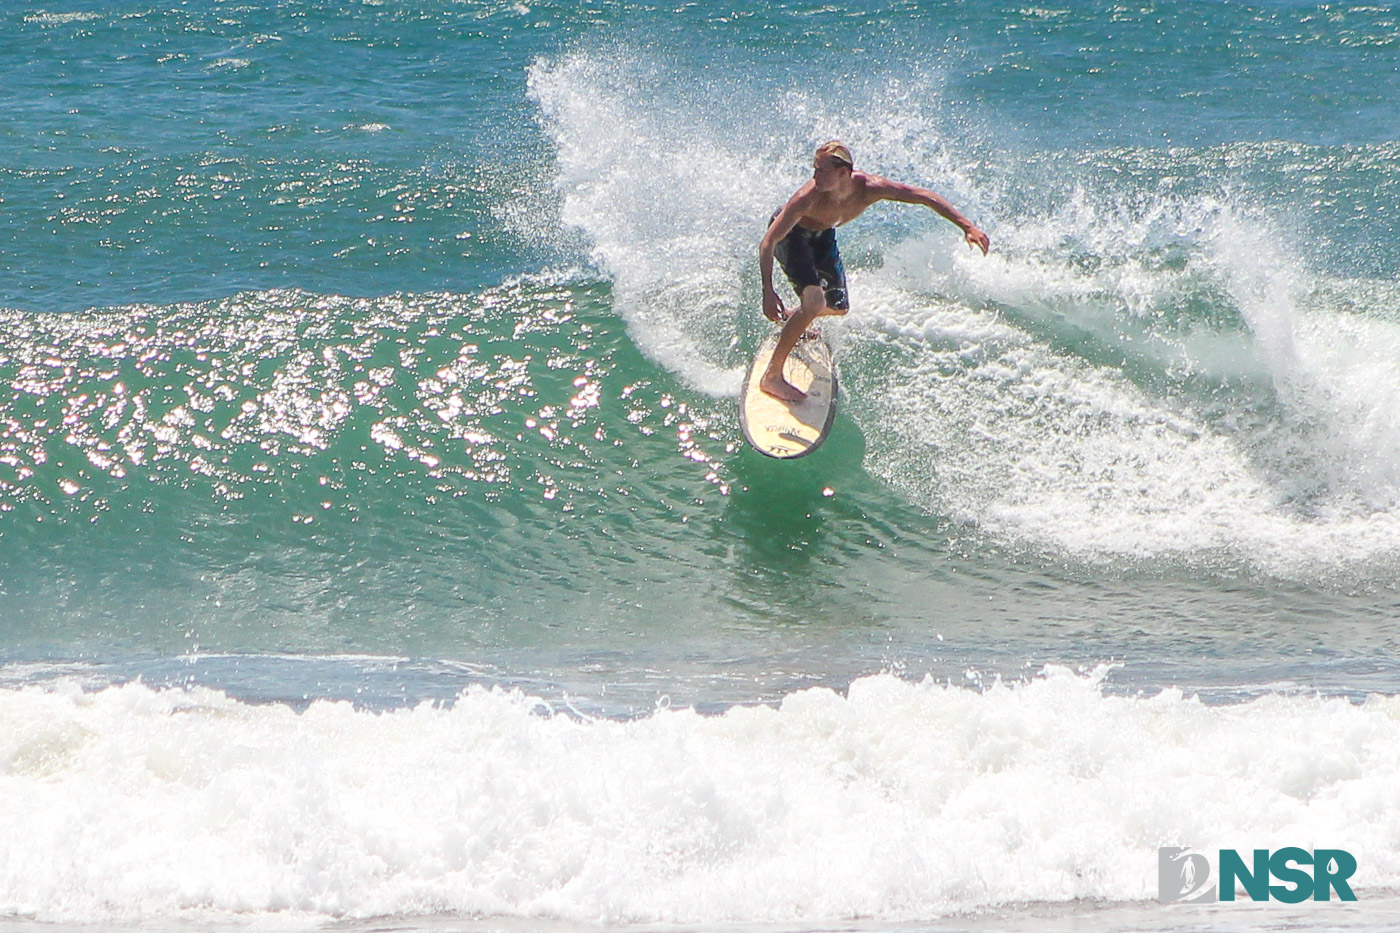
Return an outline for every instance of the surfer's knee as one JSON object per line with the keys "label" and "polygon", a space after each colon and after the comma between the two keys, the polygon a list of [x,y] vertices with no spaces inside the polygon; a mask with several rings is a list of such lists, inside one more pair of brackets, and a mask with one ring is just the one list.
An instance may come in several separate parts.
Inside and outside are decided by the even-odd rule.
{"label": "surfer's knee", "polygon": [[804,303],[788,319],[785,326],[792,326],[796,331],[800,328],[804,329],[808,324],[822,313],[822,306],[810,307]]}

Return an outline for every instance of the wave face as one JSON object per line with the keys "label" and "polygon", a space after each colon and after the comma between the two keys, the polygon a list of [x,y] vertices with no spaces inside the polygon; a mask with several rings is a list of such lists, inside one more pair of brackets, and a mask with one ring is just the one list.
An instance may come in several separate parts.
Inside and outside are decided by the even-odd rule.
{"label": "wave face", "polygon": [[[1397,291],[1389,278],[1316,267],[1291,216],[1294,203],[1334,186],[1355,191],[1362,175],[1393,192],[1397,150],[1387,143],[1357,148],[1271,143],[1057,153],[996,151],[995,127],[956,120],[944,75],[916,61],[811,89],[808,81],[757,85],[738,74],[695,74],[653,53],[581,52],[535,66],[529,83],[557,147],[564,220],[587,232],[595,261],[613,280],[615,304],[644,353],[705,392],[731,396],[742,372],[729,337],[753,330],[753,248],[769,210],[796,188],[811,142],[841,134],[870,170],[939,187],[992,230],[998,248],[986,260],[961,249],[955,230],[906,207],[880,206],[842,232],[858,313],[836,325],[852,413],[871,447],[867,467],[924,509],[985,529],[1003,540],[1096,560],[1168,558],[1213,565],[1243,563],[1289,576],[1360,565],[1388,574],[1397,554],[1400,424],[1396,419]],[[593,133],[599,115],[628,132]]]}
{"label": "wave face", "polygon": [[[67,495],[82,478],[35,471],[33,456],[92,455],[92,413],[50,412],[33,398],[73,390],[43,374],[45,365],[107,374],[140,344],[145,375],[162,385],[183,381],[176,357],[188,330],[217,332],[231,315],[357,314],[364,330],[397,307],[339,302],[336,293],[404,295],[403,303],[453,313],[440,291],[483,303],[523,274],[594,291],[557,300],[597,302],[596,327],[620,319],[647,361],[622,373],[628,384],[663,376],[701,396],[693,404],[722,412],[760,330],[753,256],[764,217],[801,182],[812,142],[841,135],[869,169],[941,189],[996,235],[993,257],[971,257],[930,213],[885,205],[842,232],[859,312],[834,328],[868,471],[911,507],[977,529],[1001,546],[1112,566],[1144,560],[1303,579],[1391,577],[1397,550],[1396,302],[1395,147],[1370,119],[1394,77],[1381,60],[1390,21],[1366,8],[1326,15],[1290,8],[1139,12],[986,6],[836,13],[792,3],[733,19],[696,8],[664,16],[624,2],[583,13],[558,4],[465,3],[414,10],[389,2],[343,14],[330,2],[289,20],[277,4],[250,4],[231,17],[208,10],[16,14],[13,44],[36,64],[15,77],[47,98],[41,65],[68,61],[70,114],[33,106],[3,170],[11,185],[2,230],[18,259],[0,283],[16,305],[3,369],[13,389],[6,497]],[[205,419],[231,443],[356,434],[352,386],[330,378],[294,412]],[[308,378],[292,348],[231,337],[236,353],[264,359],[227,392],[270,399]],[[170,98],[174,79],[200,106],[166,108],[164,119],[112,96],[118,78]],[[316,73],[382,63],[383,76],[327,88]],[[67,338],[100,313],[106,349]],[[1227,67],[1233,81],[1202,97],[1204,63]],[[831,43],[833,61],[802,58],[798,34]],[[20,156],[54,138],[67,140],[74,158]],[[1335,76],[1327,101],[1301,89],[1319,74]],[[1199,45],[1183,50],[1163,30],[1189,27]],[[104,50],[166,48],[129,64]],[[445,94],[441,69],[457,69],[465,90]],[[1093,101],[1126,93],[1136,107],[1097,108]],[[1113,57],[1122,42],[1138,51],[1132,67]],[[34,319],[33,307],[64,311],[57,323]],[[89,422],[68,441],[64,418]],[[174,457],[208,464],[196,447]]]}
{"label": "wave face", "polygon": [[427,704],[378,715],[322,700],[298,714],[281,705],[250,706],[205,689],[156,691],[137,683],[88,694],[72,683],[0,693],[4,720],[15,725],[1,738],[0,909],[51,921],[112,921],[274,911],[349,917],[456,912],[588,922],[701,924],[853,917],[895,922],[1011,903],[1078,899],[1145,900],[1155,897],[1156,847],[1341,847],[1358,858],[1357,896],[1400,883],[1400,862],[1392,844],[1400,747],[1395,699],[1349,702],[1277,695],[1238,706],[1209,707],[1170,691],[1150,699],[1103,695],[1099,678],[1052,667],[1027,684],[976,690],[878,675],[856,680],[844,696],[823,688],[794,692],[775,707],[736,707],[717,717],[666,708],[632,721],[580,720],[519,692],[469,690],[447,708]]}

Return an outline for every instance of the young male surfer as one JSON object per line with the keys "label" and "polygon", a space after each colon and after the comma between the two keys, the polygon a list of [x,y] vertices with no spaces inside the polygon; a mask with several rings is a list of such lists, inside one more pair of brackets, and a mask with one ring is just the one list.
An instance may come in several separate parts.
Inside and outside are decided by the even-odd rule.
{"label": "young male surfer", "polygon": [[[854,171],[850,149],[835,139],[818,147],[813,160],[813,175],[771,219],[760,245],[760,266],[764,299],[763,312],[773,322],[786,320],[770,365],[760,381],[762,391],[786,401],[799,401],[806,395],[786,381],[782,371],[787,358],[813,319],[819,315],[844,315],[849,309],[844,271],[836,242],[835,228],[859,216],[867,208],[878,201],[889,200],[925,205],[963,230],[967,243],[987,254],[989,237],[936,192],[892,181],[876,175]],[[775,256],[799,296],[800,304],[796,311],[786,309],[773,287],[773,263]]]}

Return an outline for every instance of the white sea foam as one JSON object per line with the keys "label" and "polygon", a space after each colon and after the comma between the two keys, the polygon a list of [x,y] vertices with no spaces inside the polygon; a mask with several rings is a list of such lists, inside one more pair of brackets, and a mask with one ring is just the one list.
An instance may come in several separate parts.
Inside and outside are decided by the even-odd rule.
{"label": "white sea foam", "polygon": [[75,22],[86,22],[99,19],[101,14],[89,11],[77,12],[65,12],[61,13],[55,12],[40,11],[25,15],[24,22],[48,26],[62,25]]}
{"label": "white sea foam", "polygon": [[1359,860],[1354,885],[1360,896],[1399,884],[1400,700],[1374,697],[1363,703],[1273,694],[1241,705],[1209,707],[1171,691],[1149,698],[1104,695],[1100,677],[1052,668],[1028,683],[977,690],[879,675],[854,681],[847,697],[823,688],[792,693],[777,707],[736,707],[717,717],[672,708],[635,721],[579,721],[518,693],[472,689],[447,709],[427,705],[377,715],[321,700],[299,714],[282,705],[246,705],[206,689],[155,691],[137,683],[85,694],[76,683],[0,690],[0,911],[48,920],[95,921],[275,911],[340,917],[449,911],[584,921],[713,922],[855,917],[901,920],[996,904],[1093,898],[1137,902],[1155,897],[1157,846],[1345,848]]}
{"label": "white sea foam", "polygon": [[[938,257],[941,247],[911,240],[891,251],[888,266],[866,280],[856,339],[902,347],[908,362],[879,377],[881,388],[857,400],[875,434],[871,467],[920,502],[1014,540],[1052,544],[1082,555],[1218,557],[1288,574],[1393,562],[1400,549],[1400,325],[1379,318],[1340,313],[1313,298],[1319,288],[1275,242],[1265,220],[1248,220],[1227,203],[1178,204],[1169,225],[1190,242],[1193,259],[1178,269],[1151,271],[1139,258],[1164,220],[1115,221],[1086,206],[1068,221],[1070,229],[1109,230],[1117,245],[1094,247],[1098,261],[1088,273],[1065,261],[1049,264],[1034,246],[1042,231],[1003,231],[1004,250],[986,260]],[[1174,292],[1214,289],[1239,316],[1238,326],[1175,329],[1151,318],[1176,300]],[[1205,400],[1171,385],[1187,376],[1220,383]],[[1157,373],[1155,386],[1132,377],[1132,367]],[[1089,356],[1056,345],[1072,341],[1085,346]]]}
{"label": "white sea foam", "polygon": [[767,214],[801,182],[811,143],[836,135],[852,143],[863,167],[941,189],[994,234],[991,257],[972,256],[943,222],[903,207],[879,207],[841,234],[857,313],[836,326],[852,413],[867,436],[870,468],[922,506],[967,521],[1010,541],[1096,559],[1171,557],[1250,565],[1287,576],[1393,567],[1400,545],[1400,323],[1354,310],[1377,306],[1374,283],[1342,283],[1311,274],[1264,213],[1223,189],[1184,197],[1164,188],[1103,188],[1064,168],[1046,196],[1042,169],[999,168],[951,145],[935,79],[849,74],[821,89],[749,88],[722,75],[680,75],[645,54],[578,53],[533,67],[529,84],[556,145],[563,218],[588,236],[596,262],[613,280],[616,305],[642,350],[701,389],[720,395],[736,391],[743,358],[729,340],[757,335],[756,243]]}
{"label": "white sea foam", "polygon": [[[599,62],[583,55],[531,68],[529,90],[540,105],[556,143],[563,222],[585,229],[592,243],[594,261],[614,279],[614,302],[643,350],[703,390],[715,393],[737,393],[740,374],[716,361],[727,342],[741,294],[740,267],[760,232],[764,206],[775,202],[761,164],[723,143],[724,135],[690,123],[695,113],[644,105],[658,76],[643,64],[620,57]],[[745,218],[744,233],[725,237],[720,231],[733,228],[735,217]]]}

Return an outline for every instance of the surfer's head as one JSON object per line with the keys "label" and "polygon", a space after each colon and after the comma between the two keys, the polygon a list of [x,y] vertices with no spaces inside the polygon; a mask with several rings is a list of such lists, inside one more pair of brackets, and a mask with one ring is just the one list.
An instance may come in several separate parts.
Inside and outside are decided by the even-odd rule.
{"label": "surfer's head", "polygon": [[816,149],[813,162],[814,178],[819,188],[824,188],[849,177],[853,169],[853,159],[849,149],[837,139],[823,144]]}

